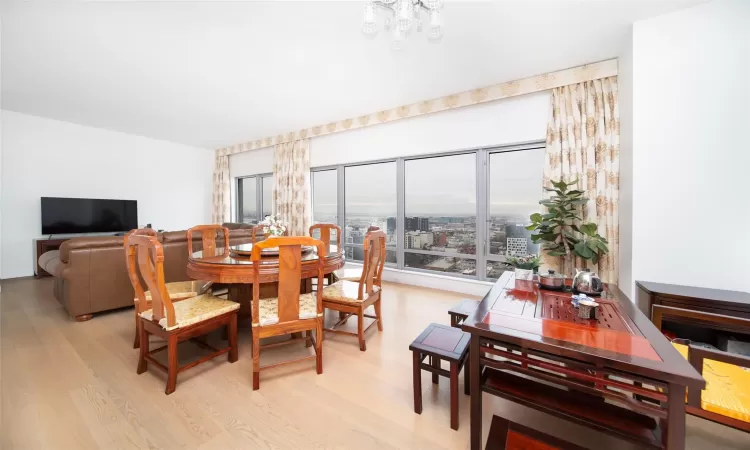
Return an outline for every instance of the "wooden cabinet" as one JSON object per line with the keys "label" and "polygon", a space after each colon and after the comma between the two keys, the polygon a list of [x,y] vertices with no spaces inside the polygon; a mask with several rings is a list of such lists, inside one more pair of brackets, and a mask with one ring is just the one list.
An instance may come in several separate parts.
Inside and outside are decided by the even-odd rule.
{"label": "wooden cabinet", "polygon": [[[636,281],[636,287],[637,305],[646,316],[652,319],[652,306],[655,304],[690,310],[701,311],[728,316],[744,318],[750,318],[750,293],[734,291],[686,286],[640,281]],[[705,324],[699,320],[686,317],[670,317],[669,321],[729,332],[747,333],[747,329],[728,324]]]}
{"label": "wooden cabinet", "polygon": [[55,250],[59,249],[63,242],[67,241],[70,238],[66,238],[62,239],[37,239],[35,242],[35,246],[36,250],[35,255],[35,259],[34,263],[36,268],[35,273],[38,278],[42,277],[51,276],[50,274],[45,271],[40,267],[38,262],[41,255],[49,251]]}

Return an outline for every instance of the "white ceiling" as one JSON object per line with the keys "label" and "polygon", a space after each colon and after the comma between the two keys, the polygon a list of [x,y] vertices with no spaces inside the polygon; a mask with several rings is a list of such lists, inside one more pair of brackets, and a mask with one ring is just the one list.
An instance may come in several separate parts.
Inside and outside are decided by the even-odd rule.
{"label": "white ceiling", "polygon": [[441,44],[428,44],[424,35],[411,36],[404,51],[391,52],[389,35],[368,41],[360,32],[363,2],[249,2],[103,1],[95,2],[2,0],[2,108],[10,110],[208,148],[216,148],[469,89],[615,57],[624,44],[631,22],[696,4],[701,0],[582,0],[448,1],[445,8],[445,36]]}

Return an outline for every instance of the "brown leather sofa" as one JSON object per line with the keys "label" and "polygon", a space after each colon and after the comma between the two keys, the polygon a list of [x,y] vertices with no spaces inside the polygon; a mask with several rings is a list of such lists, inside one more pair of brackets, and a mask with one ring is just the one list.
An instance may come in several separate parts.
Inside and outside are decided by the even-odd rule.
{"label": "brown leather sofa", "polygon": [[[54,295],[70,314],[79,321],[90,320],[92,314],[133,305],[134,292],[127,272],[123,244],[124,237],[103,236],[101,237],[83,237],[71,239],[63,243],[58,252],[46,252],[39,259],[40,266],[54,276]],[[186,272],[188,256],[186,231],[159,233],[157,237],[164,249],[164,272],[166,282],[185,281],[190,279]],[[252,240],[251,229],[230,229],[230,245],[250,243]],[[202,249],[201,237],[199,233],[193,237],[193,250]],[[223,238],[217,238],[217,247],[223,247]]]}

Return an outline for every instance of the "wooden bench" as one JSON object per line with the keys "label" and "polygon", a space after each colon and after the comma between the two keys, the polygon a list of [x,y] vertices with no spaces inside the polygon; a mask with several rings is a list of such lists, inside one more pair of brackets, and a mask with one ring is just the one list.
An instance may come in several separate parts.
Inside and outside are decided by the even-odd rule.
{"label": "wooden bench", "polygon": [[[418,415],[422,413],[421,369],[432,373],[432,383],[438,384],[439,376],[450,378],[450,401],[451,429],[458,430],[458,376],[467,359],[470,335],[456,328],[433,323],[428,326],[412,343],[409,348],[413,353],[414,410]],[[464,371],[464,393],[469,396],[469,384],[468,371]],[[450,371],[440,368],[441,359],[450,362]],[[429,356],[429,364],[422,361]]]}

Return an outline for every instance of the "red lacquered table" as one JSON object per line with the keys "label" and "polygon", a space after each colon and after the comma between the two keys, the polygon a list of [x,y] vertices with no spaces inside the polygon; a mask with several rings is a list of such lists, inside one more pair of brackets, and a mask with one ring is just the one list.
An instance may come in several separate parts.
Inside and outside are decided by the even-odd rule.
{"label": "red lacquered table", "polygon": [[570,303],[570,293],[541,290],[537,285],[516,282],[513,272],[505,272],[461,327],[471,335],[469,371],[471,386],[471,450],[481,449],[482,393],[486,392],[649,447],[684,450],[685,428],[685,393],[688,386],[702,389],[705,385],[703,378],[675,349],[644,315],[613,285],[608,285],[599,302],[601,306],[598,320],[580,319]]}

